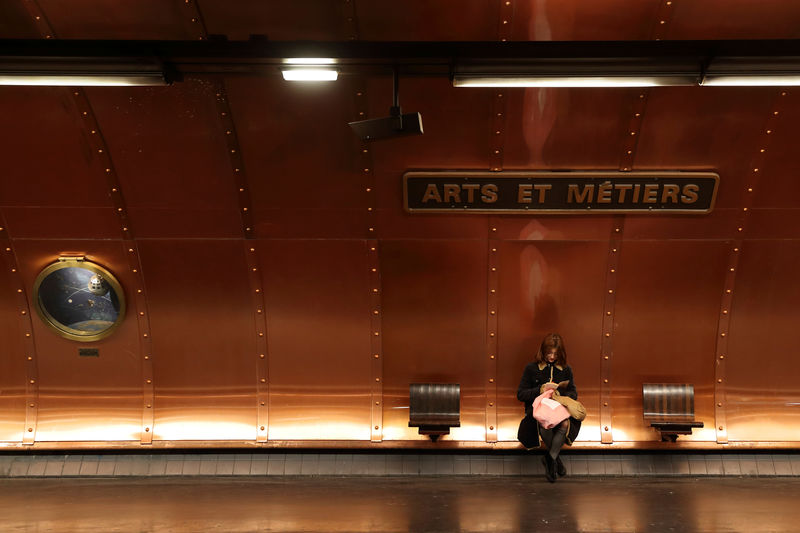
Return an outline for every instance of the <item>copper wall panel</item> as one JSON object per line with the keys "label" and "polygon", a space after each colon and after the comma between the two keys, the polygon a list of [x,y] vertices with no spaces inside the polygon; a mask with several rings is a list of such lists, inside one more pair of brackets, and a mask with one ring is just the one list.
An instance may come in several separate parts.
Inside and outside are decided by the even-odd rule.
{"label": "copper wall panel", "polygon": [[601,0],[588,3],[580,0],[541,0],[526,2],[515,2],[513,40],[557,41],[582,40],[645,40],[649,38],[651,27],[657,23],[656,18],[660,0]]}
{"label": "copper wall panel", "polygon": [[[113,206],[92,208],[80,207],[8,207],[4,209],[8,225],[15,239],[115,239],[120,237],[118,218]],[[70,202],[69,198],[65,198],[65,204]]]}
{"label": "copper wall panel", "polygon": [[370,398],[372,356],[370,350],[370,293],[366,241],[276,240],[256,242],[263,273],[269,342],[269,374],[270,378],[269,435],[270,440],[370,440],[371,407]]}
{"label": "copper wall panel", "polygon": [[[347,125],[353,115],[354,87],[346,80],[314,87],[289,85],[278,76],[276,71],[275,76],[246,80],[232,79],[226,85],[251,188],[256,237],[362,238],[366,227],[366,214],[368,171],[358,167],[356,157],[358,140]],[[272,102],[270,106],[263,105],[264,100]]]}
{"label": "copper wall panel", "polygon": [[147,290],[152,338],[155,398],[154,407],[154,440],[256,440],[256,365],[253,358],[255,347],[252,332],[252,315],[244,252],[240,240],[183,241],[179,240],[149,241],[139,242],[142,267]]}
{"label": "copper wall panel", "polygon": [[537,216],[513,215],[511,216],[493,217],[493,226],[498,230],[493,234],[497,239],[512,241],[598,241],[607,242],[611,227],[614,220],[612,216],[595,215],[583,216],[563,216],[559,215]]}
{"label": "copper wall panel", "polygon": [[[111,337],[88,344],[62,338],[51,330],[36,316],[31,316],[38,363],[38,425],[35,431],[36,441],[117,441],[138,440],[141,427],[141,376],[136,323],[135,318],[129,314]],[[17,241],[15,245],[21,274],[30,298],[34,279],[44,267],[55,261],[64,252],[80,253],[111,271],[119,279],[129,303],[133,282],[127,268],[121,241],[95,240],[38,241]],[[78,348],[88,346],[99,349],[99,357],[79,357]]]}
{"label": "copper wall panel", "polygon": [[673,17],[669,37],[676,40],[693,39],[794,39],[800,37],[797,22],[800,18],[800,7],[794,2],[753,2],[749,0],[706,0],[701,2],[693,1],[675,1]]}
{"label": "copper wall panel", "polygon": [[514,441],[525,408],[515,397],[524,366],[534,360],[542,339],[547,333],[558,332],[564,337],[569,363],[573,370],[580,401],[587,407],[588,415],[582,426],[578,439],[582,441],[599,441],[599,390],[600,358],[599,349],[602,319],[603,292],[607,254],[607,242],[549,241],[545,242],[507,242],[499,244],[499,298],[498,409],[499,441]]}
{"label": "copper wall panel", "polygon": [[0,4],[0,38],[5,39],[29,39],[38,38],[39,35],[29,15],[21,2],[4,2]]}
{"label": "copper wall panel", "polygon": [[423,440],[428,438],[418,435],[417,429],[408,427],[409,384],[414,382],[459,383],[461,387],[461,428],[452,428],[451,435],[441,440],[486,441],[484,390],[488,381],[485,364],[487,272],[486,241],[383,241],[380,246],[383,295],[384,367],[384,440]]}
{"label": "copper wall panel", "polygon": [[663,214],[629,216],[625,217],[625,240],[654,240],[691,239],[712,240],[729,239],[733,237],[737,227],[737,222],[740,216],[740,210],[733,208],[716,208],[708,214],[678,216]]}
{"label": "copper wall panel", "polygon": [[3,160],[3,175],[0,181],[0,201],[6,206],[28,206],[51,207],[64,206],[101,207],[109,205],[101,167],[91,151],[89,142],[68,89],[55,87],[18,87],[2,86],[0,90],[0,112],[4,118],[4,127],[0,133],[0,143],[5,154],[15,154]]}
{"label": "copper wall panel", "polygon": [[[3,348],[0,354],[0,441],[22,442],[25,420],[25,382],[26,378],[25,357],[22,342],[22,333],[18,325],[18,315],[19,311],[16,297],[18,286],[14,283],[5,261],[0,260],[0,326],[0,344]],[[0,249],[0,253],[7,254],[5,250]]]}
{"label": "copper wall panel", "polygon": [[796,125],[800,119],[800,104],[798,100],[800,92],[790,89],[781,90],[782,97],[778,101],[782,108],[774,119],[774,126],[775,132],[769,137],[769,146],[759,146],[754,148],[766,148],[760,182],[754,193],[753,208],[795,208],[800,207],[800,181],[795,178],[800,172],[800,160],[797,156],[796,149],[797,142],[796,131]]}
{"label": "copper wall panel", "polygon": [[230,4],[223,0],[202,0],[201,5],[202,12],[209,34],[227,35],[230,40],[246,40],[252,35],[263,35],[274,41],[287,40],[311,40],[328,41],[346,39],[345,2],[331,2],[327,0],[305,0],[301,2],[283,2],[272,0],[241,0],[236,3],[236,8],[232,10]]}
{"label": "copper wall panel", "polygon": [[154,237],[166,238],[179,237],[239,237],[241,232],[233,179],[222,127],[216,109],[214,88],[206,80],[188,80],[180,84],[166,88],[135,87],[112,91],[100,89],[86,91],[107,143],[137,237],[141,238]]}
{"label": "copper wall panel", "polygon": [[533,88],[529,89],[505,89],[502,96],[507,99],[504,157],[505,170],[538,168],[551,169],[617,169],[620,157],[620,146],[626,133],[627,116],[637,94],[635,90],[625,89],[604,90],[600,89],[583,90],[559,88]]}
{"label": "copper wall panel", "polygon": [[717,325],[729,246],[724,242],[702,241],[635,242],[626,240],[621,248],[616,306],[616,318],[610,382],[612,404],[614,441],[637,441],[660,440],[658,434],[643,423],[641,384],[647,382],[672,382],[693,384],[695,388],[695,418],[705,423],[705,428],[680,439],[686,441],[715,440],[713,398],[714,358]]}
{"label": "copper wall panel", "polygon": [[742,247],[731,311],[731,328],[727,358],[726,380],[728,436],[731,441],[768,441],[797,440],[800,433],[800,386],[797,378],[800,373],[800,361],[797,357],[796,331],[800,318],[798,307],[800,300],[800,284],[797,280],[797,265],[800,261],[800,242],[796,240],[746,240]]}
{"label": "copper wall panel", "polygon": [[740,201],[749,165],[763,135],[762,127],[768,116],[776,92],[774,88],[658,88],[650,91],[637,148],[634,170],[663,169],[696,170],[712,170],[719,173],[721,179],[715,208],[736,207]]}
{"label": "copper wall panel", "polygon": [[379,1],[359,2],[357,6],[357,15],[360,39],[377,41],[392,40],[406,41],[423,40],[449,41],[480,40],[497,40],[498,3],[492,0],[475,0],[468,2],[461,2],[457,0],[441,0],[434,2],[423,0],[407,0],[401,3],[385,0]]}
{"label": "copper wall panel", "polygon": [[80,0],[68,2],[62,2],[58,0],[37,0],[55,32],[57,38],[66,39],[138,39],[142,40],[161,39],[193,39],[190,20],[185,14],[187,9],[182,2],[172,2],[160,0],[137,0],[135,6],[124,3],[105,3],[100,5],[90,0]]}
{"label": "copper wall panel", "polygon": [[[453,90],[445,79],[402,78],[400,82],[401,102],[404,112],[420,111],[423,115],[424,135],[401,138],[387,142],[374,142],[370,147],[374,163],[377,194],[378,224],[381,238],[390,239],[439,238],[486,238],[486,218],[481,216],[409,215],[403,211],[402,196],[402,174],[409,169],[488,169],[490,164],[489,147],[492,133],[490,127],[492,106],[491,93],[481,89],[462,91]],[[390,77],[369,78],[366,96],[369,101],[369,118],[388,116],[392,90]]]}

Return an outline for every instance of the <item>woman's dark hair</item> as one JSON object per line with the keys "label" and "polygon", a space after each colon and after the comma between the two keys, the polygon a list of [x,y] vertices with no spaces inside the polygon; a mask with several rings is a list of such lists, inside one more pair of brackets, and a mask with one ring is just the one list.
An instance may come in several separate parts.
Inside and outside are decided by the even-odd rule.
{"label": "woman's dark hair", "polygon": [[567,357],[563,339],[558,333],[552,333],[545,336],[540,346],[536,359],[537,363],[546,363],[545,356],[551,349],[556,348],[556,357],[555,364],[563,366],[567,364]]}

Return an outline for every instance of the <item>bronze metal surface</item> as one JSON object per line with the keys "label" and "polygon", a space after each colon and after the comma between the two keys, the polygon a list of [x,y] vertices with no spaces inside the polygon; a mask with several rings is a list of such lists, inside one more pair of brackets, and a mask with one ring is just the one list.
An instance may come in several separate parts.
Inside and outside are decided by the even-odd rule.
{"label": "bronze metal surface", "polygon": [[[371,338],[376,332],[370,330],[370,293],[374,287],[368,287],[368,258],[363,241],[325,240],[307,241],[257,241],[267,297],[267,317],[270,330],[270,429],[270,439],[290,440],[295,439],[370,440],[372,384],[381,378],[372,376]],[[328,283],[331,276],[337,283]]]}
{"label": "bronze metal surface", "polygon": [[598,357],[598,336],[601,330],[602,292],[605,282],[607,242],[567,241],[531,241],[525,242],[501,242],[499,248],[499,291],[498,406],[499,441],[515,441],[520,420],[524,413],[523,405],[516,398],[516,391],[525,365],[534,360],[543,337],[550,332],[559,332],[564,337],[569,363],[573,370],[580,401],[586,406],[588,414],[578,437],[579,441],[600,441],[599,424],[600,363]]}
{"label": "bronze metal surface", "polygon": [[[800,207],[796,129],[800,108],[793,87],[657,87],[649,89],[460,89],[443,77],[401,76],[402,109],[423,113],[425,135],[361,144],[346,122],[388,115],[392,92],[390,72],[351,70],[329,85],[289,84],[273,66],[261,72],[189,77],[168,87],[0,87],[0,191],[2,272],[0,287],[0,446],[45,448],[192,447],[514,448],[522,406],[514,397],[520,375],[545,332],[563,333],[581,397],[588,411],[576,448],[661,449],[666,445],[641,421],[641,382],[673,380],[695,384],[697,418],[707,426],[672,446],[680,449],[793,448],[800,438],[794,331],[797,320]],[[648,0],[501,2],[243,2],[232,8],[223,1],[122,3],[99,12],[91,1],[14,0],[0,4],[0,38],[87,39],[243,40],[263,34],[273,41],[318,40],[514,41],[797,38],[798,5],[791,2]],[[468,169],[490,172],[584,170],[621,172],[687,170],[719,174],[717,205],[711,214],[550,216],[409,214],[402,209],[402,176],[406,171]],[[65,253],[85,255],[115,273],[130,304],[129,314],[112,335],[96,343],[100,357],[79,357],[80,344],[54,335],[32,310],[32,288],[39,271]],[[408,428],[407,393],[410,381],[461,383],[463,425],[434,445]]]}

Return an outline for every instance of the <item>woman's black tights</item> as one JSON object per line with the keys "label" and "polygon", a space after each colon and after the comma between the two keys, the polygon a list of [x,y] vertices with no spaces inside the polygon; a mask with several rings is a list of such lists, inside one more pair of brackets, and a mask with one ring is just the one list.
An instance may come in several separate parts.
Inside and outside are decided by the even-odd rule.
{"label": "woman's black tights", "polygon": [[566,419],[556,426],[550,429],[545,429],[540,426],[539,431],[551,458],[554,460],[558,457],[560,451],[566,440],[566,436],[569,425]]}

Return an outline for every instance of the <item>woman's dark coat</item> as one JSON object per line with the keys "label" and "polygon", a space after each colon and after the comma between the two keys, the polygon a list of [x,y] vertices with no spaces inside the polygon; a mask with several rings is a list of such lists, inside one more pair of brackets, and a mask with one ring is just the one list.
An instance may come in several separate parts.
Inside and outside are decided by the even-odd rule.
{"label": "woman's dark coat", "polygon": [[[532,404],[534,400],[540,393],[541,386],[551,381],[557,383],[568,380],[568,385],[558,389],[559,394],[577,400],[578,396],[571,368],[567,365],[562,365],[531,362],[525,368],[517,392],[518,400],[525,403],[526,416],[532,416]],[[569,417],[569,428],[567,432],[567,444],[571,444],[577,436],[582,423],[574,418]]]}

